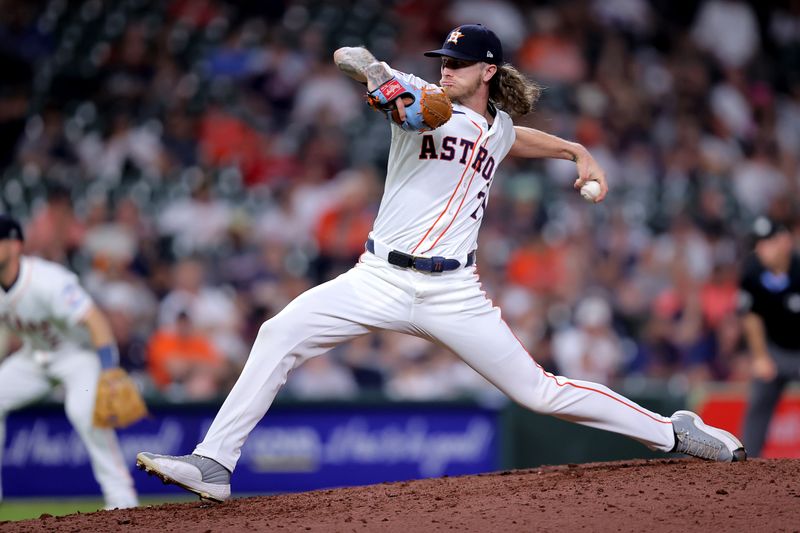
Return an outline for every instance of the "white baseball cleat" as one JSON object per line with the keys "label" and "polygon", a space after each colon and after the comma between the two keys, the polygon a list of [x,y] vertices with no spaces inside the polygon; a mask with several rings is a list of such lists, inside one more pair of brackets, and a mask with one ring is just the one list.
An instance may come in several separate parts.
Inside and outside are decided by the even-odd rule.
{"label": "white baseball cleat", "polygon": [[201,499],[219,502],[223,502],[230,497],[230,472],[217,462],[212,459],[197,455],[172,456],[156,454],[147,452],[139,452],[137,456],[136,466],[149,474],[158,476],[165,484],[174,484],[198,495]]}
{"label": "white baseball cleat", "polygon": [[724,462],[745,461],[747,456],[742,444],[735,436],[728,432],[705,424],[698,415],[690,411],[681,410],[674,413],[671,418],[675,435],[675,448],[671,451],[710,460]]}

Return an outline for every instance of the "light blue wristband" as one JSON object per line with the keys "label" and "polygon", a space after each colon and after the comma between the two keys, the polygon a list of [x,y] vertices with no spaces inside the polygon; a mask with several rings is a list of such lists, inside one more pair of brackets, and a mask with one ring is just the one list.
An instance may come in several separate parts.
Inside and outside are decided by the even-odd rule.
{"label": "light blue wristband", "polygon": [[113,344],[107,344],[97,349],[97,353],[100,359],[102,369],[109,369],[118,366],[119,362],[119,352],[117,346]]}

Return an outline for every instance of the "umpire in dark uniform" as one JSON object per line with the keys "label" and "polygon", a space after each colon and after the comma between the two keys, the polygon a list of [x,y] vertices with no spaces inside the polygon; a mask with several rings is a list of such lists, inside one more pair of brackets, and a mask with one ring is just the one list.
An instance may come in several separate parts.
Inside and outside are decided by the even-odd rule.
{"label": "umpire in dark uniform", "polygon": [[760,457],[772,415],[785,386],[791,380],[800,380],[800,257],[793,249],[792,236],[786,227],[766,217],[758,217],[753,224],[754,251],[745,264],[740,283],[739,310],[743,318],[743,331],[752,359],[753,379],[744,430],[744,444],[750,457]]}

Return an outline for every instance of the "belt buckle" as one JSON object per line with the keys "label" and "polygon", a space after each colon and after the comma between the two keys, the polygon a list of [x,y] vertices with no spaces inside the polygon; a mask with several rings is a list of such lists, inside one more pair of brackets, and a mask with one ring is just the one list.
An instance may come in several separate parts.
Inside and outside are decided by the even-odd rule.
{"label": "belt buckle", "polygon": [[393,250],[388,253],[387,260],[390,264],[404,268],[413,267],[413,256]]}

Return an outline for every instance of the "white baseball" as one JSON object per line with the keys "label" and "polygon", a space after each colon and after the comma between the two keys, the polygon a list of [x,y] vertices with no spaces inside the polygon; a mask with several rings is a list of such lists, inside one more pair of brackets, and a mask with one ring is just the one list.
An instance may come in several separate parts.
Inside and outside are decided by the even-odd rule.
{"label": "white baseball", "polygon": [[594,202],[601,192],[601,187],[598,181],[588,181],[581,187],[580,192],[581,196],[587,201]]}

